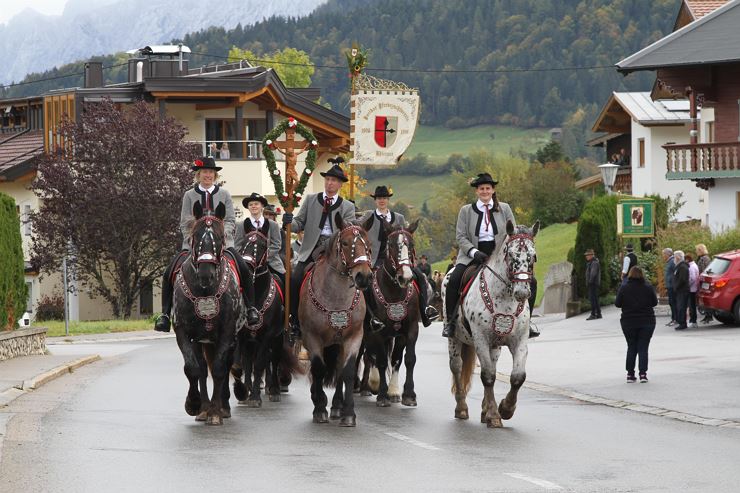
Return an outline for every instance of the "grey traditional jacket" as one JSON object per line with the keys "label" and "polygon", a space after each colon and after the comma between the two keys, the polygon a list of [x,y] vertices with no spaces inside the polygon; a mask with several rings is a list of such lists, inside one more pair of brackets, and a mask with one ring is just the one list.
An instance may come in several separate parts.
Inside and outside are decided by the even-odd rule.
{"label": "grey traditional jacket", "polygon": [[[385,250],[386,240],[385,236],[382,234],[381,223],[384,219],[377,215],[374,209],[365,213],[357,222],[362,224],[371,217],[374,219],[368,232],[368,236],[371,243],[372,259],[372,265],[375,266],[379,256]],[[391,218],[390,225],[395,226],[399,225],[405,227],[406,225],[406,221],[403,215],[390,211]]]}
{"label": "grey traditional jacket", "polygon": [[335,222],[335,218],[338,214],[342,217],[345,223],[351,223],[355,218],[355,208],[354,204],[338,196],[336,201],[332,205],[326,218],[323,218],[323,193],[311,194],[305,197],[305,201],[301,207],[299,213],[294,217],[291,228],[293,232],[304,231],[304,237],[301,247],[297,253],[298,261],[305,262],[309,259],[320,238],[322,230],[322,219],[331,221],[332,232],[336,229]]}
{"label": "grey traditional jacket", "polygon": [[[260,227],[260,231],[268,237],[269,241],[267,255],[267,260],[268,264],[273,271],[282,274],[286,272],[280,253],[282,242],[282,237],[280,227],[275,221],[269,219]],[[235,248],[240,252],[247,238],[247,234],[255,229],[249,217],[241,224],[237,226],[235,237]]]}
{"label": "grey traditional jacket", "polygon": [[[456,228],[456,237],[459,250],[457,256],[457,264],[468,265],[472,260],[472,252],[473,248],[477,248],[479,240],[478,235],[483,219],[483,212],[476,207],[476,202],[464,205],[460,210],[458,217]],[[494,228],[494,239],[496,243],[496,250],[500,247],[506,236],[506,226],[507,220],[511,220],[515,227],[516,223],[510,207],[507,203],[499,202],[499,211],[496,212],[490,211],[491,219],[491,224]]]}
{"label": "grey traditional jacket", "polygon": [[[205,203],[206,198],[206,194],[200,191],[197,184],[194,187],[185,192],[182,202],[180,221],[180,228],[183,238],[182,249],[190,250],[190,234],[189,223],[194,219],[193,214],[193,207],[196,202],[200,202],[204,209],[207,207]],[[226,240],[225,248],[234,247],[235,216],[233,204],[230,193],[217,185],[211,197],[213,211],[221,203],[225,204],[226,212],[224,220],[224,225]]]}

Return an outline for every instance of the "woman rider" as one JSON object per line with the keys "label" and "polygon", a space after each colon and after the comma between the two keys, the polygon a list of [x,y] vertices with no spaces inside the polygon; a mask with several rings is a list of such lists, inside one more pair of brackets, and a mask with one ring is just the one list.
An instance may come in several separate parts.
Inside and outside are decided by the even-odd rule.
{"label": "woman rider", "polygon": [[163,332],[169,332],[173,292],[173,275],[186,258],[190,248],[190,233],[189,229],[193,216],[193,206],[196,202],[200,202],[204,210],[214,211],[219,203],[223,203],[226,209],[226,215],[224,219],[225,243],[226,251],[235,261],[239,268],[242,292],[248,311],[248,320],[250,324],[258,323],[259,317],[257,310],[253,307],[254,289],[248,274],[247,265],[234,248],[235,213],[231,197],[228,191],[215,184],[221,167],[217,166],[213,158],[209,157],[203,157],[195,161],[192,168],[195,172],[194,187],[185,192],[182,201],[180,220],[180,228],[183,238],[182,249],[173,259],[164,274],[162,282],[162,312],[155,325],[155,330]]}

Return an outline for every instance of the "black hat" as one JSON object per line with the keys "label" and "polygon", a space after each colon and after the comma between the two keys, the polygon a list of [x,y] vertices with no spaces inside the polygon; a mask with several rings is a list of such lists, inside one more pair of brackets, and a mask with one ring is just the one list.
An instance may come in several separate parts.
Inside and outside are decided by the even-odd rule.
{"label": "black hat", "polygon": [[265,207],[264,212],[269,213],[276,215],[277,215],[277,212],[275,206],[271,204],[267,204]]}
{"label": "black hat", "polygon": [[216,171],[220,171],[223,167],[216,166],[215,160],[211,157],[204,156],[195,160],[191,170],[196,171],[206,169],[212,169]]}
{"label": "black hat", "polygon": [[628,243],[625,247],[625,250],[628,252],[633,252],[634,248],[632,243]]}
{"label": "black hat", "polygon": [[249,196],[245,197],[242,201],[242,203],[244,207],[248,207],[249,202],[255,201],[259,201],[264,207],[268,207],[268,202],[266,198],[263,196],[255,192],[252,192]]}
{"label": "black hat", "polygon": [[334,160],[330,159],[329,162],[336,163],[326,172],[322,172],[319,174],[323,177],[331,176],[337,178],[343,182],[347,182],[348,180],[347,176],[337,162],[342,162],[344,161],[341,157]]}
{"label": "black hat", "polygon": [[594,250],[592,249],[587,249],[584,254],[585,255],[590,255],[594,256],[595,254]]}
{"label": "black hat", "polygon": [[383,185],[376,187],[374,194],[370,194],[370,195],[373,199],[385,197],[390,197],[394,196],[392,190],[387,187]]}
{"label": "black hat", "polygon": [[470,182],[471,187],[475,187],[476,188],[481,185],[485,184],[489,184],[493,186],[497,185],[498,182],[493,179],[489,173],[482,173],[477,175],[477,177]]}

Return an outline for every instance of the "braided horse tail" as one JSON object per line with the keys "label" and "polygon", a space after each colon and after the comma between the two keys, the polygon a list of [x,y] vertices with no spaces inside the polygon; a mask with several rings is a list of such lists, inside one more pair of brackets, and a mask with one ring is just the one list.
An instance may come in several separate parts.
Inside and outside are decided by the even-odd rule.
{"label": "braided horse tail", "polygon": [[453,394],[462,393],[467,394],[470,389],[472,381],[472,376],[475,368],[476,360],[476,355],[474,346],[465,344],[462,344],[461,353],[462,362],[461,377],[461,383],[462,389],[458,389],[455,383],[454,377],[451,390]]}

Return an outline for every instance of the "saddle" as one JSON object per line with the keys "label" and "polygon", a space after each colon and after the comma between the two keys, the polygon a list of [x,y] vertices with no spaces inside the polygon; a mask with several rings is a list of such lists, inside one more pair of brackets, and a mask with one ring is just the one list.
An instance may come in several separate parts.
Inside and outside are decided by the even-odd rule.
{"label": "saddle", "polygon": [[461,282],[461,286],[463,286],[460,293],[460,303],[461,305],[468,292],[473,281],[485,265],[484,264],[470,263],[466,268],[463,274]]}

